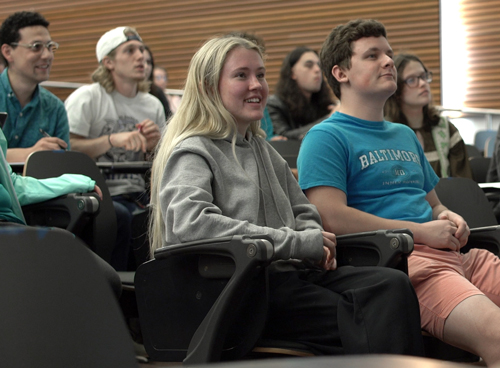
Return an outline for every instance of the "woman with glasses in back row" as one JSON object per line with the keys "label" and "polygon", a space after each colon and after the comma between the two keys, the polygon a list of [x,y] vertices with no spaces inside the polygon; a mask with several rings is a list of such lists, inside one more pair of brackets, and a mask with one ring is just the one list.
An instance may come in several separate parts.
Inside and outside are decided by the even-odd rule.
{"label": "woman with glasses in back row", "polygon": [[385,117],[389,121],[405,124],[414,130],[428,160],[436,173],[440,177],[463,177],[472,178],[472,173],[470,168],[465,144],[456,127],[445,117],[439,115],[439,111],[432,105],[432,98],[429,84],[432,80],[432,74],[418,57],[412,54],[403,53],[394,57],[394,63],[398,73],[397,90],[387,101],[384,109]]}

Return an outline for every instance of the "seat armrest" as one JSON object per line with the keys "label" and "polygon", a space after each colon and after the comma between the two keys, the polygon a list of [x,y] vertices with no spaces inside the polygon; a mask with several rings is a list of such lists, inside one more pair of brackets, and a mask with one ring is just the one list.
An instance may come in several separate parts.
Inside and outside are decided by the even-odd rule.
{"label": "seat armrest", "polygon": [[[210,254],[235,257],[242,256],[257,257],[263,261],[270,261],[274,254],[273,241],[268,235],[239,235],[237,236],[232,236],[195,241],[179,244],[166,246],[158,249],[154,252],[154,259],[160,259],[179,254]],[[250,245],[250,249],[245,250],[240,246],[235,247],[237,243]]]}
{"label": "seat armrest", "polygon": [[489,202],[491,202],[492,206],[494,207],[496,203],[498,203],[500,200],[500,188],[492,187],[482,187],[482,189],[485,194],[485,195]]}
{"label": "seat armrest", "polygon": [[79,234],[90,218],[98,214],[100,206],[100,200],[97,193],[93,192],[89,193],[72,193],[39,203],[22,206],[22,210],[28,225],[37,226],[56,227],[63,228],[75,234]]}
{"label": "seat armrest", "polygon": [[468,242],[465,247],[463,247],[461,251],[464,253],[473,248],[479,248],[486,249],[497,255],[500,255],[500,225],[493,226],[489,226],[485,227],[474,228],[470,230],[471,232],[469,237]]}
{"label": "seat armrest", "polygon": [[[265,236],[235,236],[173,245],[158,249],[154,254],[154,259],[139,266],[135,276],[136,296],[146,351],[153,361],[178,361],[183,360],[184,364],[204,364],[215,361],[239,359],[251,350],[260,336],[265,325],[268,305],[267,266],[273,259],[273,241]],[[402,262],[406,267],[406,257],[413,249],[413,237],[409,230],[384,230],[339,236],[337,250],[341,258],[349,260],[343,264],[358,264],[364,253],[368,253],[368,265],[397,265]]]}
{"label": "seat armrest", "polygon": [[[184,364],[200,364],[220,360],[232,321],[242,304],[244,309],[255,301],[255,306],[243,314],[254,320],[249,325],[252,331],[244,333],[246,337],[253,336],[228,354],[235,354],[238,349],[249,352],[259,337],[264,325],[267,308],[267,267],[274,255],[273,241],[265,236],[253,236],[243,235],[198,241],[169,246],[155,250],[154,259],[141,265],[136,272],[135,281],[137,300],[146,350],[152,359],[170,361],[171,357],[184,359]],[[209,303],[206,313],[199,324],[190,326],[196,315],[177,315],[176,321],[168,320],[171,313],[168,308],[176,308],[176,304],[191,294],[200,295],[201,300],[195,303],[197,309],[203,303]],[[167,324],[182,324],[182,332],[176,333],[174,344],[188,335],[187,350],[168,348],[172,343],[158,337],[158,325],[163,323],[162,332]],[[210,290],[201,285],[213,285],[214,281],[224,286],[214,297],[214,302],[209,302]],[[258,296],[254,296],[251,303],[243,302],[253,290],[255,285],[259,286]],[[189,281],[177,294],[175,290],[182,282],[194,278],[198,282]],[[163,321],[159,321],[157,310],[161,312]],[[195,289],[188,288],[195,283]],[[148,317],[156,314],[154,320]],[[191,310],[184,305],[184,310]],[[243,326],[238,328],[243,331]]]}
{"label": "seat armrest", "polygon": [[[395,268],[400,268],[405,271],[406,258],[413,250],[414,245],[412,232],[407,229],[396,229],[394,230],[381,230],[343,235],[337,237],[337,260],[339,266],[347,265],[358,266],[379,266]],[[403,262],[402,269],[400,263]]]}

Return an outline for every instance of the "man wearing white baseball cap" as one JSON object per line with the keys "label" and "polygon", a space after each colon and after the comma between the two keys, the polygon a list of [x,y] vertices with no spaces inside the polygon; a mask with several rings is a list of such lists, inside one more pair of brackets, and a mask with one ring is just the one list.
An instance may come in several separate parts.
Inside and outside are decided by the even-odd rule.
{"label": "man wearing white baseball cap", "polygon": [[[165,116],[163,107],[158,99],[148,93],[150,85],[145,80],[144,44],[136,30],[129,27],[118,27],[107,32],[100,38],[96,46],[96,54],[99,65],[92,75],[93,84],[80,87],[69,96],[65,102],[70,128],[70,139],[72,150],[83,152],[98,161],[119,162],[142,161],[147,153],[154,150],[160,138],[160,128],[165,125]],[[145,193],[145,182],[143,176],[138,174],[115,174],[107,178],[107,183],[114,202],[118,221],[118,230],[117,245],[113,254],[111,264],[118,270],[126,270],[131,240],[131,228],[132,214],[139,207],[148,203],[149,199]]]}

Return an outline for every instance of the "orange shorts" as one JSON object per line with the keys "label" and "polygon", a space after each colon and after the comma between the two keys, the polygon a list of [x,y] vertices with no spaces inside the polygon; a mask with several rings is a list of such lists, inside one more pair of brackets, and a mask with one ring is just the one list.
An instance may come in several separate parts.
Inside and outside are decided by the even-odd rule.
{"label": "orange shorts", "polygon": [[472,249],[466,254],[450,251],[444,251],[416,244],[414,251],[408,260],[409,264],[409,276],[419,300],[422,328],[434,336],[443,339],[445,321],[451,312],[460,302],[473,295],[487,295],[496,305],[500,306],[500,259],[489,251],[478,249]]}

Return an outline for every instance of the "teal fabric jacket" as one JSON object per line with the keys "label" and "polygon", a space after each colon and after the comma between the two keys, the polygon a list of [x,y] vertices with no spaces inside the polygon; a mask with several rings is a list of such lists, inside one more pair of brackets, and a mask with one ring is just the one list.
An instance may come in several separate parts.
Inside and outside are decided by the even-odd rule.
{"label": "teal fabric jacket", "polygon": [[7,147],[7,141],[1,129],[0,131],[0,220],[25,224],[24,217],[22,213],[21,206],[40,202],[70,193],[85,193],[93,190],[95,186],[95,181],[86,176],[74,174],[65,174],[59,177],[39,180],[31,177],[26,177],[13,173],[10,165],[6,162],[5,158]]}

